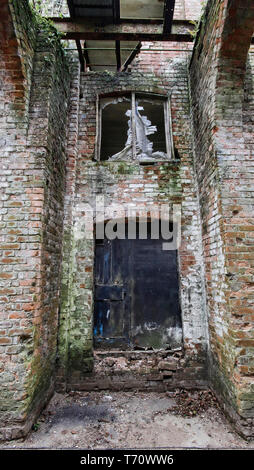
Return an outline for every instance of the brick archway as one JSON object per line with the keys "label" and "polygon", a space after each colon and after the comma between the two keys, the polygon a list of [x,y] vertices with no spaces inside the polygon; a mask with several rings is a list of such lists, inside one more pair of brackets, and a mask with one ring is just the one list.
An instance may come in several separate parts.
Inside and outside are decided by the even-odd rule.
{"label": "brick archway", "polygon": [[246,60],[252,37],[254,30],[254,6],[252,0],[228,0],[224,8],[223,14],[225,18],[221,38],[220,58],[228,59],[234,67],[242,68],[245,69]]}
{"label": "brick archway", "polygon": [[[228,327],[227,350],[229,355],[231,347],[231,359],[227,359],[231,372],[231,377],[235,391],[236,406],[240,415],[244,417],[254,417],[254,404],[251,392],[253,385],[252,371],[250,358],[251,350],[254,346],[254,337],[247,332],[253,327],[253,320],[250,314],[250,306],[253,299],[253,288],[251,282],[252,262],[248,254],[251,248],[251,238],[247,235],[252,233],[254,220],[253,215],[250,210],[250,187],[253,165],[252,158],[254,149],[253,140],[251,145],[250,139],[246,140],[246,127],[244,123],[247,119],[249,133],[254,133],[254,128],[248,103],[244,92],[251,70],[245,71],[254,28],[254,6],[252,0],[229,0],[224,11],[225,19],[221,36],[221,42],[218,59],[215,104],[215,114],[217,121],[217,132],[215,132],[215,139],[219,164],[221,203],[223,222],[223,232],[226,278],[224,291],[229,328]],[[252,74],[254,69],[252,64]]]}
{"label": "brick archway", "polygon": [[[219,174],[221,190],[221,199],[224,227],[225,260],[227,272],[230,273],[230,266],[232,266],[232,245],[241,246],[243,251],[247,249],[244,240],[239,241],[240,237],[236,235],[240,233],[244,224],[248,225],[247,218],[252,216],[247,210],[249,194],[240,192],[244,185],[248,185],[250,175],[242,173],[242,166],[248,167],[251,155],[251,149],[246,140],[244,125],[244,112],[248,114],[244,92],[245,84],[248,79],[246,69],[247,61],[254,29],[254,6],[252,0],[228,0],[221,11],[221,15],[224,20],[222,28],[218,56],[215,96],[215,107],[214,111],[215,121],[214,139],[219,165]],[[230,302],[230,311],[232,315],[236,314],[239,304]],[[247,284],[241,280],[238,286],[238,291],[242,289],[246,293]],[[232,287],[228,281],[226,289],[230,298]],[[235,228],[235,234],[230,237],[232,220]],[[240,266],[240,258],[235,257],[235,264]],[[254,127],[250,119],[249,126]],[[243,269],[238,269],[239,273],[243,273]],[[246,270],[251,266],[246,265]]]}
{"label": "brick archway", "polygon": [[251,0],[227,0],[222,3],[219,10],[217,28],[220,32],[220,38],[216,40],[217,56],[216,90],[215,101],[215,115],[224,119],[232,120],[232,112],[241,112],[243,97],[243,87],[248,53],[254,31],[254,6]]}

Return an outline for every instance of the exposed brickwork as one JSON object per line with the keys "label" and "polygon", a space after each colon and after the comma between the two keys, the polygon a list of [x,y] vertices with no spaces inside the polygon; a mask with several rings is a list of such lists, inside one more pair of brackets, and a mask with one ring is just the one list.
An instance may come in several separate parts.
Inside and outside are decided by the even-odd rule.
{"label": "exposed brickwork", "polygon": [[[1,94],[0,109],[1,135],[0,140],[2,149],[1,156],[1,249],[0,259],[1,267],[0,277],[1,293],[0,297],[1,307],[1,335],[0,339],[1,373],[1,414],[0,427],[9,423],[22,421],[24,415],[21,411],[23,407],[23,401],[27,396],[24,389],[24,380],[22,373],[24,368],[22,359],[23,340],[31,335],[31,328],[26,322],[25,314],[22,310],[25,302],[30,302],[29,287],[25,286],[22,271],[26,264],[25,251],[27,247],[23,238],[27,232],[27,221],[31,213],[30,202],[28,198],[19,196],[24,192],[23,182],[28,185],[29,177],[27,171],[29,164],[24,162],[24,148],[28,123],[28,100],[31,81],[31,63],[33,59],[33,41],[30,42],[26,34],[26,25],[31,16],[25,7],[18,19],[15,14],[18,8],[17,2],[2,1],[0,5],[1,25],[0,45],[1,65]],[[31,23],[31,40],[33,37],[33,23]],[[31,61],[26,59],[26,52]],[[4,435],[8,435],[8,429]],[[16,355],[21,352],[21,356]]]}
{"label": "exposed brickwork", "polygon": [[94,355],[94,374],[87,374],[85,381],[79,382],[78,381],[68,384],[67,389],[92,390],[137,390],[163,392],[180,387],[185,388],[207,388],[207,376],[203,361],[193,360],[189,362],[189,358],[186,357],[181,350],[177,351],[152,351],[148,352],[136,351],[125,352],[117,351],[112,351],[106,352],[100,351],[96,351]]}
{"label": "exposed brickwork", "polygon": [[54,17],[64,16],[69,17],[69,10],[67,0],[53,0],[49,1],[33,0],[29,0],[29,2],[31,6],[36,5],[39,12],[45,16]]}
{"label": "exposed brickwork", "polygon": [[76,170],[78,154],[78,147],[77,149],[79,130],[79,111],[80,89],[80,63],[75,55],[70,61],[71,80],[70,99],[68,130],[67,142],[66,177],[65,205],[64,218],[63,247],[63,254],[61,270],[61,307],[59,320],[58,343],[58,352],[57,371],[58,383],[62,383],[65,389],[66,377],[68,370],[69,338],[69,319],[70,311],[72,307],[71,302],[71,297],[68,292],[73,289],[72,274],[72,258],[69,254],[72,252],[73,236],[72,232],[73,218],[73,206],[75,193],[76,177]]}
{"label": "exposed brickwork", "polygon": [[[250,83],[253,79],[250,62],[246,73],[246,58],[253,30],[254,11],[252,2],[222,2],[214,1],[208,5],[201,30],[196,42],[196,46],[191,68],[191,84],[193,104],[193,114],[196,148],[196,168],[199,184],[206,272],[212,359],[213,365],[211,378],[215,386],[230,405],[234,420],[237,421],[235,410],[245,418],[253,418],[253,372],[250,358],[253,350],[253,272],[251,246],[253,246],[253,217],[251,206],[253,172],[252,168],[253,150],[252,142],[253,124],[250,113],[253,93]],[[252,430],[243,427],[242,432],[251,434]],[[249,425],[248,421],[240,423],[238,418],[240,425]]]}
{"label": "exposed brickwork", "polygon": [[57,302],[61,251],[63,198],[65,167],[65,152],[64,148],[68,97],[68,74],[65,70],[65,63],[57,40],[48,40],[49,30],[38,36],[33,45],[26,35],[28,28],[31,34],[37,29],[37,25],[27,7],[27,2],[10,2],[13,17],[8,10],[8,42],[4,39],[1,44],[1,52],[6,58],[7,70],[3,84],[3,102],[6,115],[3,127],[5,134],[5,150],[1,154],[2,167],[1,176],[2,201],[1,216],[1,278],[1,334],[0,339],[1,373],[1,400],[0,435],[7,438],[20,436],[29,430],[38,411],[43,405],[52,386],[56,352],[57,320],[58,307]]}
{"label": "exposed brickwork", "polygon": [[185,0],[176,0],[175,3],[174,15],[174,19],[184,19],[186,18],[185,11]]}
{"label": "exposed brickwork", "polygon": [[207,2],[208,1],[209,3],[209,0],[202,0],[204,1],[196,0],[184,0],[184,9],[185,19],[197,21],[199,21],[201,14],[202,10]]}
{"label": "exposed brickwork", "polygon": [[[15,123],[21,133],[26,123],[20,124],[19,119],[28,111],[29,97],[30,92],[34,50],[34,46],[36,38],[36,29],[31,12],[26,2],[22,2],[2,0],[0,6],[0,16],[1,20],[0,29],[0,43],[1,67],[0,71],[2,80],[2,97],[1,102],[4,103],[9,112],[9,122],[7,119],[6,124],[10,124],[10,118]],[[1,121],[1,129],[5,121]]]}
{"label": "exposed brickwork", "polygon": [[31,222],[32,233],[37,232],[40,237],[39,254],[40,258],[37,267],[36,280],[37,294],[33,324],[35,329],[34,334],[34,350],[31,371],[33,375],[33,387],[36,380],[39,401],[54,379],[54,371],[56,356],[58,320],[60,272],[61,268],[63,225],[63,213],[65,186],[66,161],[65,156],[66,130],[69,95],[69,76],[63,54],[58,44],[50,47],[46,38],[47,32],[38,37],[35,60],[33,82],[33,87],[30,106],[30,123],[28,138],[28,144],[30,148],[38,169],[35,173],[38,179],[30,194],[33,207],[34,216]]}
{"label": "exposed brickwork", "polygon": [[[61,354],[68,359],[68,368],[67,387],[85,387],[87,375],[93,364],[93,282],[94,248],[93,240],[85,240],[80,227],[80,222],[84,216],[84,204],[88,203],[93,204],[97,195],[104,195],[106,204],[116,203],[127,204],[131,202],[149,207],[153,204],[165,202],[171,204],[179,202],[182,206],[182,241],[179,253],[179,266],[181,301],[184,335],[184,348],[186,355],[202,361],[205,369],[206,333],[204,288],[202,281],[203,276],[202,257],[200,245],[199,211],[192,162],[192,145],[190,129],[187,66],[189,55],[189,45],[183,45],[184,52],[179,55],[177,44],[170,44],[172,51],[141,53],[132,67],[132,72],[115,75],[107,73],[89,73],[81,75],[81,93],[79,121],[78,157],[76,171],[76,185],[73,212],[72,250],[68,265],[69,290],[66,294],[66,278],[63,285],[63,302],[61,308],[62,326],[64,331],[68,330],[68,341],[66,345],[68,352],[61,350]],[[180,160],[169,163],[144,166],[133,163],[92,162],[95,154],[96,120],[96,94],[111,93],[124,90],[131,90],[170,94],[173,119],[174,144]],[[161,44],[155,44],[158,49],[170,47]],[[59,379],[59,387],[65,387]],[[156,46],[148,43],[144,47]]]}
{"label": "exposed brickwork", "polygon": [[[141,51],[126,73],[81,73],[77,53],[69,52],[66,59],[53,28],[31,13],[27,0],[0,0],[0,69],[1,83],[0,98],[1,188],[0,223],[1,230],[0,249],[0,390],[0,438],[19,437],[26,434],[57,383],[57,390],[74,389],[135,389],[164,391],[176,387],[204,387],[210,381],[225,409],[242,434],[248,437],[254,435],[254,395],[253,226],[254,83],[254,50],[249,48],[253,31],[254,13],[253,0],[209,0],[194,47],[189,43],[144,43]],[[178,257],[183,337],[182,348],[177,351],[93,352],[93,297],[94,241],[84,239],[82,223],[85,203],[93,205],[97,195],[104,195],[106,203],[141,203],[146,208],[162,202],[182,204],[182,237]],[[97,95],[126,91],[142,91],[167,95],[171,101],[173,141],[176,159],[169,162],[144,165],[138,163],[98,162],[95,157]],[[176,0],[175,19],[198,19],[205,3],[199,0]],[[66,1],[53,1],[50,14],[67,14]]]}

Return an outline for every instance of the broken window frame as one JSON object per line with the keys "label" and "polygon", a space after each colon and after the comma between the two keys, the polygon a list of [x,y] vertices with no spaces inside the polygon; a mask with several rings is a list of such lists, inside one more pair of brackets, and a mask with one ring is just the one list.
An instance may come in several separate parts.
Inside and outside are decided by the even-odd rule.
{"label": "broken window frame", "polygon": [[[132,133],[133,138],[132,145],[132,160],[137,162],[136,147],[137,142],[136,131],[136,101],[141,98],[152,100],[161,99],[164,103],[164,114],[166,154],[168,159],[159,159],[150,160],[151,164],[154,161],[165,162],[175,159],[174,153],[173,136],[172,125],[171,104],[170,97],[165,95],[143,92],[127,92],[123,93],[97,95],[96,102],[96,133],[95,154],[95,158],[97,161],[101,161],[101,152],[102,130],[102,98],[113,98],[112,99],[123,97],[130,98],[131,102],[131,111]],[[106,162],[111,160],[102,160]]]}

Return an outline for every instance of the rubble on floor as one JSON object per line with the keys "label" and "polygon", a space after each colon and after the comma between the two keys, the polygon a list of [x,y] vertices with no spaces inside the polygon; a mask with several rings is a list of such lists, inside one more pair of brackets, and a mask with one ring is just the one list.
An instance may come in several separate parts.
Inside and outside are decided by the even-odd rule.
{"label": "rubble on floor", "polygon": [[248,442],[237,435],[220,410],[211,391],[207,390],[187,390],[177,389],[173,391],[168,391],[164,393],[149,392],[114,392],[110,391],[90,392],[79,392],[75,391],[64,394],[56,393],[37,421],[28,437],[22,440],[13,441],[0,444],[0,450],[4,448],[69,449],[160,449],[202,448],[247,449],[254,448],[254,441]]}

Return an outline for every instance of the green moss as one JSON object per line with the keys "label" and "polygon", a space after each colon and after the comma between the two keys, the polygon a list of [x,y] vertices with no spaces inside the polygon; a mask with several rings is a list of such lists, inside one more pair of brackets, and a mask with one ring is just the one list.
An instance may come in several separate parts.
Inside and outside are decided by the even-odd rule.
{"label": "green moss", "polygon": [[121,162],[117,165],[116,170],[117,168],[117,173],[120,174],[124,175],[127,174],[131,174],[135,173],[136,167],[136,165],[124,162]]}
{"label": "green moss", "polygon": [[63,36],[63,34],[58,31],[51,20],[42,16],[39,12],[33,9],[32,10],[32,15],[34,22],[39,30],[43,31],[46,36],[45,40],[46,39],[48,43],[53,43],[57,41],[58,42]]}
{"label": "green moss", "polygon": [[92,372],[94,363],[92,347],[92,341],[88,341],[84,344],[81,339],[76,339],[76,341],[72,340],[72,344],[69,350],[68,359],[68,370],[71,375],[75,370],[83,373]]}
{"label": "green moss", "polygon": [[164,173],[159,179],[158,177],[158,187],[160,192],[165,194],[166,195],[177,195],[182,193],[181,184],[180,174],[179,169],[181,168],[177,165],[172,168],[172,165],[167,165],[165,168],[165,164],[163,167],[160,167],[160,171]]}

